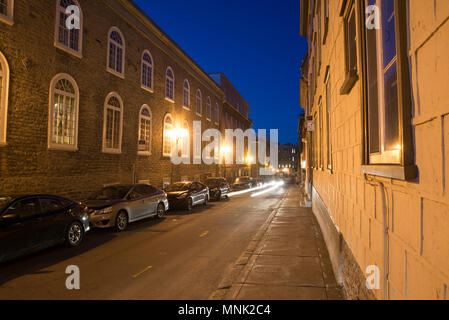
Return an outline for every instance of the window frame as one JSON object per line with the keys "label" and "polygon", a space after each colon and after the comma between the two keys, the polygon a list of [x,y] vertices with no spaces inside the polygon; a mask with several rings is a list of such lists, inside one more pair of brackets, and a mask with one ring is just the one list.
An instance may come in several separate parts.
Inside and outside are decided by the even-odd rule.
{"label": "window frame", "polygon": [[[122,154],[123,130],[123,126],[124,106],[123,101],[120,95],[115,92],[110,92],[106,97],[104,104],[103,127],[102,153],[111,154]],[[119,138],[119,149],[112,148],[108,148],[105,146],[106,138],[106,130],[107,112],[108,108],[115,109],[116,108],[108,104],[109,100],[113,97],[117,98],[120,104],[120,115]]]}
{"label": "window frame", "polygon": [[2,69],[1,73],[3,74],[2,81],[4,81],[4,85],[1,85],[0,100],[0,119],[4,119],[0,121],[0,146],[5,146],[7,143],[7,133],[8,115],[9,93],[10,71],[8,62],[6,58],[0,50],[0,64]]}
{"label": "window frame", "polygon": [[330,18],[329,9],[329,1],[331,0],[323,0],[324,5],[323,6],[323,14],[324,12],[323,18],[324,16],[323,22],[324,26],[323,35],[323,40],[322,44],[325,45],[326,43],[327,38],[329,29],[329,16]]}
{"label": "window frame", "polygon": [[219,105],[217,102],[215,105],[215,124],[218,126],[220,122],[220,114]]}
{"label": "window frame", "polygon": [[54,46],[59,49],[73,55],[78,58],[83,58],[83,21],[84,23],[83,16],[83,12],[78,0],[72,0],[78,8],[80,13],[80,24],[78,44],[79,50],[77,51],[62,43],[58,41],[59,37],[59,15],[62,10],[62,8],[60,5],[61,0],[56,0],[56,4],[55,25],[54,42]]}
{"label": "window frame", "polygon": [[[165,90],[164,97],[165,95],[165,100],[170,102],[173,103],[175,102],[175,74],[172,68],[173,67],[168,66],[165,73]],[[169,89],[167,85],[169,80],[172,86],[172,97],[168,96],[169,91],[167,90]],[[168,72],[171,71],[172,77],[173,78],[169,79]]]}
{"label": "window frame", "polygon": [[6,23],[6,24],[10,26],[14,25],[14,0],[6,0],[7,2],[7,11],[8,11],[6,15],[2,14],[0,14],[0,22]]}
{"label": "window frame", "polygon": [[212,118],[212,104],[210,96],[208,96],[206,100],[206,117],[207,121],[211,122]]}
{"label": "window frame", "polygon": [[[361,170],[363,174],[393,179],[403,181],[415,181],[418,176],[418,169],[415,163],[414,143],[413,139],[412,116],[412,102],[410,74],[410,69],[408,58],[408,41],[407,18],[408,6],[407,1],[393,0],[395,8],[395,19],[397,66],[398,113],[399,141],[403,145],[400,154],[401,160],[399,164],[389,164],[373,163],[370,161],[369,140],[368,94],[367,71],[366,38],[365,32],[360,32],[361,38],[359,49],[361,53],[362,69],[363,74],[362,81],[362,117],[364,128],[363,132],[362,165]],[[364,30],[365,26],[364,21],[359,21],[358,25],[360,30]],[[364,6],[360,6],[359,15],[365,17]]]}
{"label": "window frame", "polygon": [[[188,79],[185,79],[183,85],[183,107],[188,110],[190,111],[191,109],[191,88]],[[187,106],[186,103],[186,97],[187,99]],[[186,89],[186,85],[187,83],[187,87]]]}
{"label": "window frame", "polygon": [[[78,151],[79,116],[79,88],[74,78],[68,74],[64,73],[61,73],[54,76],[50,83],[49,104],[48,125],[47,144],[48,150],[54,150],[74,152]],[[75,144],[73,145],[58,144],[53,142],[53,127],[54,119],[53,114],[54,114],[53,110],[55,103],[54,97],[55,95],[55,87],[57,83],[63,79],[68,80],[72,85],[75,91],[74,97],[75,99],[75,137],[74,135]]]}
{"label": "window frame", "polygon": [[[164,116],[162,126],[163,129],[162,132],[162,157],[167,158],[167,157],[171,157],[172,147],[173,149],[173,143],[172,138],[166,133],[167,127],[166,129],[166,124],[168,117],[171,121],[171,128],[168,130],[173,130],[174,126],[174,122],[173,117],[170,113],[168,113]],[[169,138],[170,148],[170,152],[168,153],[165,152],[165,145],[167,141],[164,138],[168,136]]]}
{"label": "window frame", "polygon": [[[154,91],[154,60],[149,50],[145,49],[142,53],[141,60],[141,79],[140,77],[141,84],[141,88],[151,93],[155,92]],[[151,83],[149,87],[144,84],[143,81],[143,70],[144,66],[152,68],[151,69]],[[151,60],[151,65],[146,61],[144,59],[145,54],[148,54]]]}
{"label": "window frame", "polygon": [[[140,109],[139,113],[138,132],[138,155],[143,156],[148,156],[152,155],[152,146],[153,126],[153,117],[151,109],[147,104],[144,104]],[[139,150],[140,141],[142,141],[141,138],[141,134],[142,120],[149,120],[150,122],[150,129],[149,146],[149,150],[143,151]],[[142,115],[143,109],[147,109],[149,112],[150,116],[146,116]]]}
{"label": "window frame", "polygon": [[330,70],[330,66],[327,66],[326,72],[324,80],[326,95],[326,129],[327,133],[326,137],[327,145],[327,168],[331,174],[333,172],[333,160],[332,155],[333,157],[332,136],[332,111],[331,113],[332,106],[331,77]]}
{"label": "window frame", "polygon": [[[340,15],[343,19],[344,48],[344,57],[345,75],[345,79],[340,90],[340,95],[348,95],[352,90],[359,79],[359,68],[358,66],[360,59],[358,52],[358,43],[360,43],[360,34],[357,21],[361,19],[358,19],[359,14],[357,14],[359,6],[359,1],[351,0],[343,0]],[[349,27],[349,21],[352,15],[354,13],[354,29],[356,40],[355,46],[356,50],[355,57],[356,61],[355,65],[356,69],[354,70],[349,70],[349,65],[348,56],[350,48],[349,47],[349,41],[347,36],[348,34],[347,30]]]}
{"label": "window frame", "polygon": [[195,112],[198,116],[202,117],[203,116],[202,99],[202,94],[200,89],[197,89],[196,94],[196,107]]}
{"label": "window frame", "polygon": [[320,170],[324,170],[324,128],[323,105],[322,96],[319,97],[318,106],[318,111],[319,131],[319,160],[318,165]]}
{"label": "window frame", "polygon": [[[107,48],[107,61],[106,70],[110,73],[120,78],[125,79],[126,53],[126,40],[123,34],[119,28],[114,26],[109,29],[108,35]],[[112,39],[111,38],[111,33],[115,31],[119,33],[119,34],[122,39],[123,44],[121,45],[120,45],[114,41],[115,46],[120,46],[123,52],[122,63],[122,73],[119,72],[114,69],[110,68],[109,63],[110,65],[110,47]]]}

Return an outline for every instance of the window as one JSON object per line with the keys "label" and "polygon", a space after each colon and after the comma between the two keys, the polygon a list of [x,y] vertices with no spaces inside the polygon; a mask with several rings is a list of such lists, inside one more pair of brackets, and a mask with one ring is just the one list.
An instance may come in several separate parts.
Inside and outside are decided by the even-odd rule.
{"label": "window", "polygon": [[143,105],[140,111],[139,122],[138,155],[151,155],[151,148],[152,126],[152,121],[151,110],[147,105]]}
{"label": "window", "polygon": [[183,93],[183,106],[189,109],[190,109],[190,86],[188,80],[184,80]]}
{"label": "window", "polygon": [[9,84],[9,66],[4,55],[0,51],[0,145],[6,144],[7,119],[8,111]]}
{"label": "window", "polygon": [[210,97],[207,98],[206,107],[206,116],[207,120],[211,121],[211,113],[212,115],[211,106],[211,101]]}
{"label": "window", "polygon": [[6,215],[11,215],[18,219],[22,219],[35,216],[39,214],[40,212],[38,199],[32,198],[30,199],[26,199],[20,200],[12,204],[8,209],[5,214]]}
{"label": "window", "polygon": [[0,0],[0,21],[2,21],[10,25],[14,24],[13,23],[14,1],[15,0]]}
{"label": "window", "polygon": [[60,149],[70,151],[77,151],[78,129],[79,90],[74,78],[66,74],[59,74],[52,80],[50,90],[49,130],[48,147],[51,149]]}
{"label": "window", "polygon": [[171,132],[173,128],[173,120],[171,115],[167,114],[164,119],[163,128],[164,128],[163,133],[163,156],[166,157],[171,157],[172,143],[172,137]]}
{"label": "window", "polygon": [[344,18],[344,29],[345,51],[345,80],[341,89],[341,94],[349,94],[349,93],[355,84],[358,79],[357,70],[357,43],[356,20],[356,12],[354,0],[343,1],[344,4],[346,1],[346,9],[342,11]]}
{"label": "window", "polygon": [[110,93],[107,97],[105,101],[104,114],[104,123],[103,146],[103,153],[121,153],[122,133],[123,111],[123,103],[119,95],[115,93]]}
{"label": "window", "polygon": [[219,124],[219,115],[220,117],[219,107],[218,103],[216,103],[215,108],[215,123],[218,124]]}
{"label": "window", "polygon": [[38,201],[40,201],[40,205],[41,207],[42,213],[49,213],[53,212],[66,208],[65,204],[58,200],[59,199],[46,198],[42,198]]}
{"label": "window", "polygon": [[332,134],[331,111],[331,84],[330,79],[329,68],[328,66],[325,79],[326,89],[326,121],[327,139],[326,137],[327,145],[327,168],[330,170],[334,169],[333,168],[332,155]]}
{"label": "window", "polygon": [[174,82],[175,80],[173,70],[170,68],[172,67],[168,67],[166,71],[166,84],[165,95],[166,99],[170,101],[170,102],[174,102]]}
{"label": "window", "polygon": [[233,127],[234,125],[234,119],[232,115],[231,114],[230,120],[230,124],[229,128],[231,129],[235,128]]}
{"label": "window", "polygon": [[55,39],[55,43],[56,47],[73,54],[78,57],[81,57],[82,53],[83,18],[81,8],[77,0],[57,0],[56,8]]}
{"label": "window", "polygon": [[124,38],[122,34],[118,28],[114,27],[110,29],[108,37],[108,61],[107,70],[114,74],[124,78],[125,72],[124,73],[125,66],[125,43]]}
{"label": "window", "polygon": [[323,0],[324,2],[324,9],[323,7],[324,15],[324,25],[323,42],[323,46],[326,42],[328,33],[329,25],[329,0]]}
{"label": "window", "polygon": [[142,58],[142,75],[141,84],[142,88],[151,91],[153,90],[153,60],[151,55],[149,51],[146,49],[143,53]]}
{"label": "window", "polygon": [[407,1],[365,0],[366,6],[375,5],[379,8],[381,26],[379,30],[364,28],[364,52],[366,59],[364,83],[365,99],[365,123],[367,130],[365,138],[366,148],[365,165],[363,169],[364,173],[405,180],[416,178],[417,170],[414,161],[411,124],[411,98],[408,60],[407,29],[406,25],[407,7]]}
{"label": "window", "polygon": [[323,146],[324,142],[323,125],[323,112],[322,99],[320,96],[319,101],[319,162],[319,168],[322,169],[324,168],[324,161]]}
{"label": "window", "polygon": [[201,116],[202,116],[202,95],[200,90],[198,88],[196,95],[196,113]]}

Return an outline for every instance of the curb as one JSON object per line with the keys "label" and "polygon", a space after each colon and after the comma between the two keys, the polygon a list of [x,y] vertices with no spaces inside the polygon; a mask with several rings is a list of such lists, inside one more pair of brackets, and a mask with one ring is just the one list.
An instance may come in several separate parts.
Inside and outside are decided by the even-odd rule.
{"label": "curb", "polygon": [[209,300],[235,300],[238,295],[243,284],[254,264],[257,258],[257,254],[260,250],[262,241],[270,225],[277,213],[282,203],[288,194],[285,194],[274,207],[268,218],[259,229],[242,255],[237,260],[230,270],[226,273],[217,290],[210,295]]}

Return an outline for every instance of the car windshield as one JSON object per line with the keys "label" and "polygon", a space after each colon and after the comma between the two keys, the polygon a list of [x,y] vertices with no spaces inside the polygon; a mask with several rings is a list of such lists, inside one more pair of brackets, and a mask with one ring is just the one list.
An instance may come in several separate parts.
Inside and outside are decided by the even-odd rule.
{"label": "car windshield", "polygon": [[123,200],[130,189],[130,186],[110,186],[112,187],[107,187],[92,195],[88,200]]}
{"label": "car windshield", "polygon": [[236,183],[248,182],[250,180],[247,178],[237,178],[236,181]]}
{"label": "car windshield", "polygon": [[185,191],[189,190],[190,186],[190,183],[174,183],[166,188],[166,191],[169,192]]}
{"label": "car windshield", "polygon": [[6,206],[10,205],[9,204],[12,200],[12,198],[10,197],[4,197],[0,196],[0,213]]}
{"label": "car windshield", "polygon": [[217,179],[209,179],[205,181],[205,185],[209,187],[213,187],[219,184],[219,180]]}

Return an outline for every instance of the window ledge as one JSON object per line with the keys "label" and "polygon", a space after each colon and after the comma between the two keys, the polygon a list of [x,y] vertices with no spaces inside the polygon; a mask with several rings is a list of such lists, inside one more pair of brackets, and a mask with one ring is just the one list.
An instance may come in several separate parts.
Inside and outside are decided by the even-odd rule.
{"label": "window ledge", "polygon": [[53,151],[57,151],[74,152],[78,152],[79,150],[77,146],[62,145],[56,144],[51,144],[48,146],[48,150]]}
{"label": "window ledge", "polygon": [[13,18],[10,17],[2,14],[0,14],[0,22],[3,22],[10,26],[13,26],[14,25],[14,21]]}
{"label": "window ledge", "polygon": [[0,142],[0,147],[6,147],[7,146],[7,142],[1,141]]}
{"label": "window ledge", "polygon": [[196,115],[200,117],[202,117],[202,114],[200,114],[196,112]]}
{"label": "window ledge", "polygon": [[352,71],[351,71],[346,74],[346,78],[340,90],[340,94],[342,95],[346,95],[350,93],[355,84],[358,80],[359,78],[356,71],[354,70]]}
{"label": "window ledge", "polygon": [[415,165],[406,166],[392,165],[368,165],[364,166],[363,165],[361,170],[363,174],[398,180],[405,181],[411,181],[415,180],[418,176],[418,167]]}
{"label": "window ledge", "polygon": [[121,150],[109,149],[103,149],[102,152],[103,153],[105,154],[118,155],[122,153]]}
{"label": "window ledge", "polygon": [[143,85],[141,85],[141,88],[146,91],[152,93],[154,93],[154,90],[151,88],[147,87]]}
{"label": "window ledge", "polygon": [[173,104],[176,102],[170,98],[166,97],[165,96],[165,100]]}
{"label": "window ledge", "polygon": [[54,45],[55,47],[63,51],[76,57],[80,59],[84,58],[83,57],[82,53],[79,52],[71,49],[63,45],[56,41],[55,40]]}
{"label": "window ledge", "polygon": [[145,151],[138,151],[138,156],[147,157],[151,156],[151,152]]}
{"label": "window ledge", "polygon": [[183,106],[184,109],[188,111],[191,111],[191,108],[187,106]]}
{"label": "window ledge", "polygon": [[107,67],[106,71],[122,79],[125,79],[125,75],[117,72],[114,70],[108,67]]}

